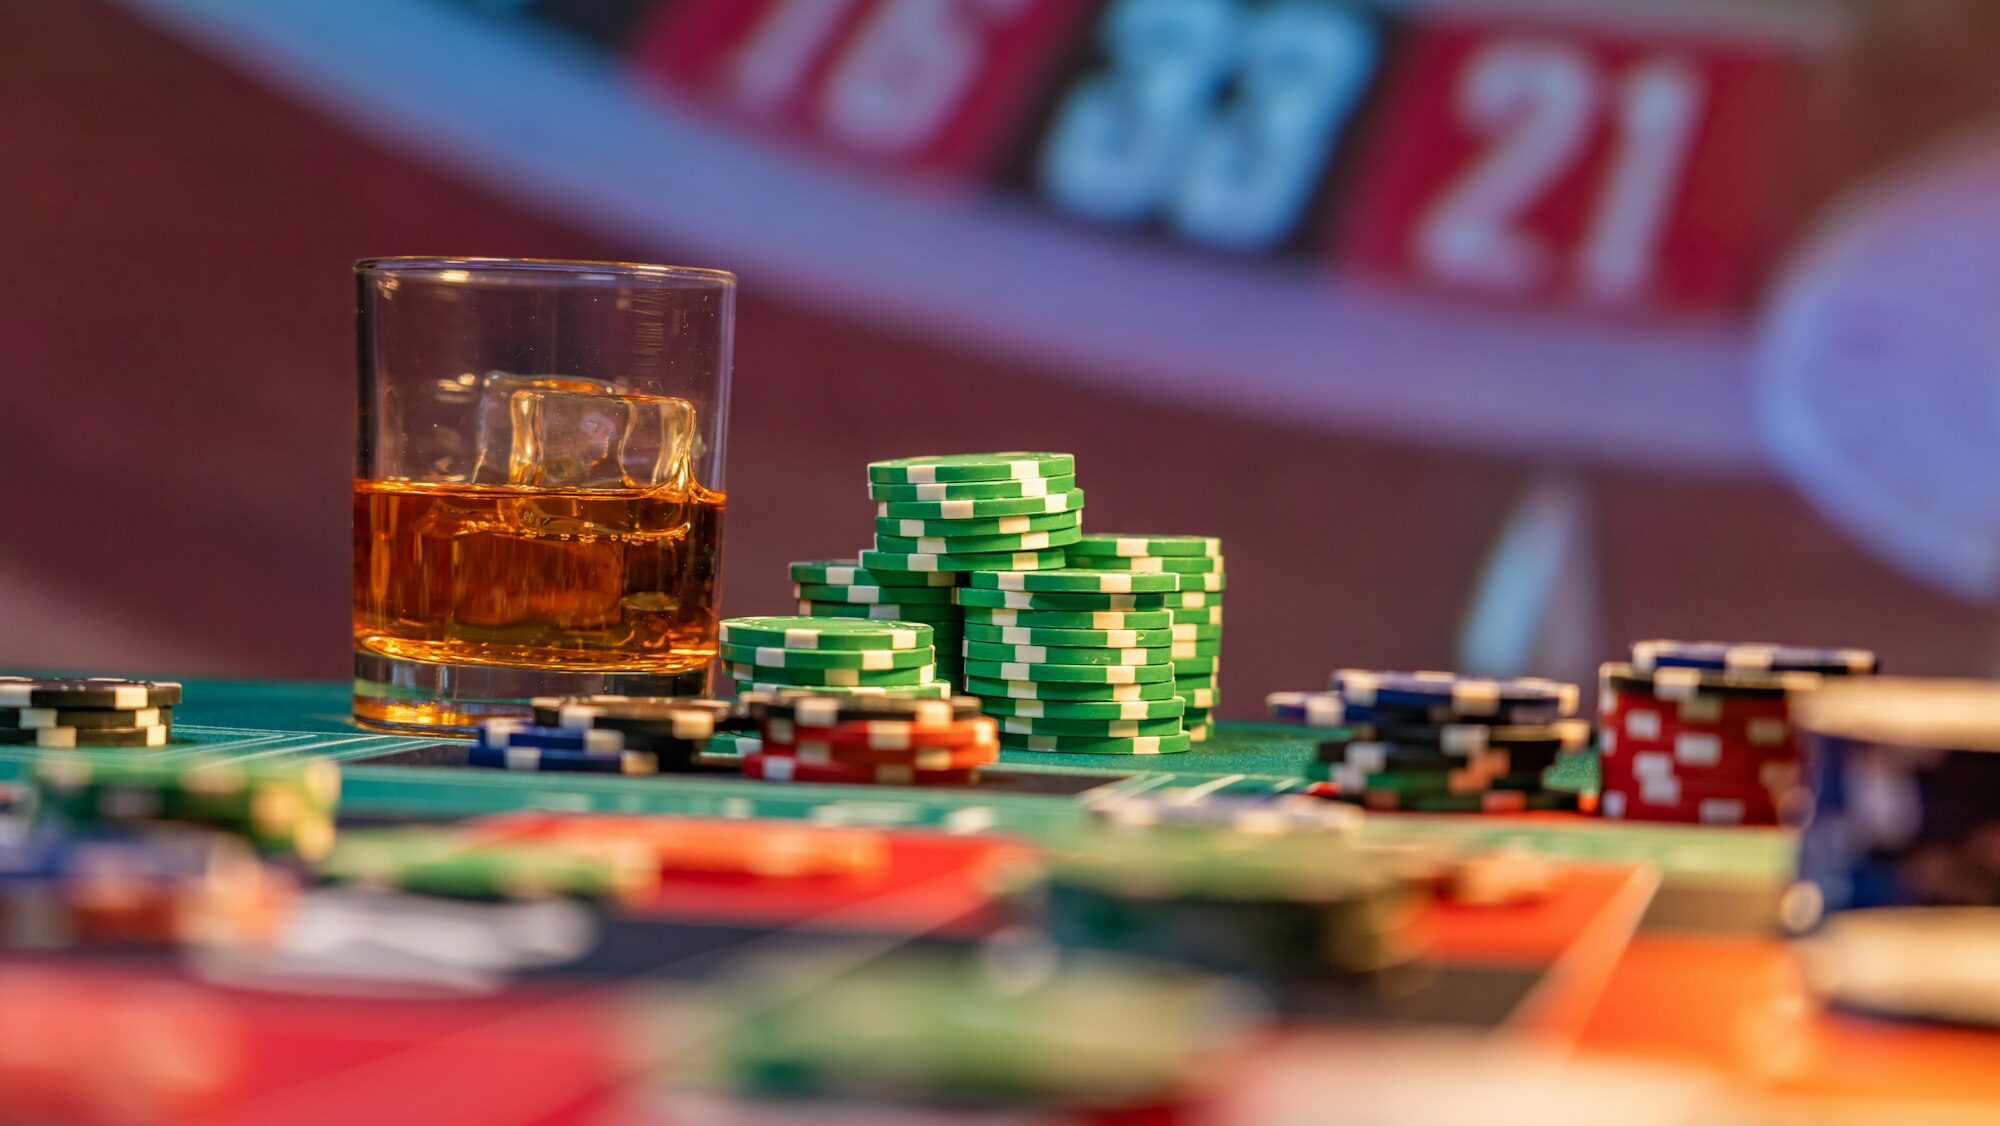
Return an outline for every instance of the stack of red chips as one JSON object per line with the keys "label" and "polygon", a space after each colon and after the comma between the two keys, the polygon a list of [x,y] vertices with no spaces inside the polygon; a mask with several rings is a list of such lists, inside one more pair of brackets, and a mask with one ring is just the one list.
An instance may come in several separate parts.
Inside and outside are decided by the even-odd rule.
{"label": "stack of red chips", "polygon": [[1813,690],[1826,675],[1860,675],[1875,672],[1876,658],[1866,651],[1702,642],[1647,641],[1634,643],[1632,663],[1607,663],[1600,668],[1600,813],[1607,818],[1723,825],[1771,825],[1793,820],[1809,806],[1809,796],[1801,793],[1798,752],[1789,724],[1791,694]]}
{"label": "stack of red chips", "polygon": [[998,760],[999,746],[996,721],[978,713],[978,700],[963,696],[945,700],[786,694],[758,705],[762,728],[762,752],[743,755],[742,768],[745,776],[772,781],[954,786],[976,782],[979,769]]}

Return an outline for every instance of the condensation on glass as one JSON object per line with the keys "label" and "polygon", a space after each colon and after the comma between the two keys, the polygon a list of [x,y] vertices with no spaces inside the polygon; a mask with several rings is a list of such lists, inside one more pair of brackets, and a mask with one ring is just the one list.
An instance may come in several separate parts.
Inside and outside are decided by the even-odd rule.
{"label": "condensation on glass", "polygon": [[702,691],[715,647],[718,566],[726,495],[724,464],[735,280],[722,271],[638,264],[467,258],[384,258],[357,263],[359,402],[353,508],[354,715],[366,725],[398,730],[461,729],[486,717],[521,714],[534,695],[611,691],[659,694]]}

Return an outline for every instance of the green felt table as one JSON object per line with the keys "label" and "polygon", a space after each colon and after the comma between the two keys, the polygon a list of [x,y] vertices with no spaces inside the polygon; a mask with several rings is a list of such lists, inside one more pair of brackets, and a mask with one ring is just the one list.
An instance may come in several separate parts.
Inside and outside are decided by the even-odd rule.
{"label": "green felt table", "polygon": [[[441,739],[375,734],[349,720],[349,686],[338,682],[193,680],[176,712],[176,743],[148,754],[166,756],[224,755],[243,758],[289,754],[321,754],[343,764],[343,810],[356,815],[449,818],[526,809],[809,819],[817,822],[1040,834],[1078,824],[1094,803],[1132,794],[1196,800],[1214,796],[1266,797],[1305,789],[1302,771],[1323,732],[1270,723],[1221,723],[1212,739],[1191,753],[1160,756],[1083,756],[1007,751],[1002,758],[1011,771],[1087,777],[1082,792],[1034,793],[982,788],[967,789],[774,785],[725,774],[634,778],[383,764],[382,756],[436,746]],[[1768,881],[1791,866],[1792,837],[1782,832],[1608,822],[1585,816],[1555,814],[1526,816],[1371,816],[1364,830],[1373,837],[1519,845],[1560,856],[1653,863],[1676,878]],[[1595,759],[1579,754],[1559,767],[1553,783],[1584,791],[1595,786]],[[0,784],[24,779],[37,752],[32,748],[0,747]]]}
{"label": "green felt table", "polygon": [[[1234,774],[1274,777],[1302,777],[1322,733],[1284,724],[1224,722],[1209,741],[1184,754],[1165,756],[1120,756],[1097,763],[1078,763],[1079,756],[1009,750],[1002,755],[1005,762],[1036,766],[1113,770],[1121,772],[1162,771],[1215,775]],[[316,732],[356,732],[361,730],[350,721],[348,686],[335,682],[234,681],[188,682],[185,702],[177,711],[177,722],[190,725]],[[1595,761],[1590,755],[1573,755],[1560,762],[1552,779],[1561,788],[1581,791],[1595,788]]]}

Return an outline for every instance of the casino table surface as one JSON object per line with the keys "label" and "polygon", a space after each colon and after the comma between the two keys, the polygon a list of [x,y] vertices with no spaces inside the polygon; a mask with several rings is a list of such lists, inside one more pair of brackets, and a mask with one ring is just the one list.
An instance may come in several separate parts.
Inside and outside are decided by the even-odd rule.
{"label": "casino table surface", "polygon": [[[1007,750],[1001,756],[1009,786],[966,789],[770,784],[725,773],[639,777],[522,773],[464,767],[464,740],[373,734],[354,725],[349,716],[350,686],[343,682],[186,680],[184,701],[176,710],[175,743],[156,754],[218,753],[227,755],[324,754],[342,763],[344,817],[456,818],[534,810],[592,813],[714,815],[1039,834],[1071,826],[1087,816],[1089,800],[1136,793],[1192,801],[1231,797],[1256,798],[1301,791],[1321,733],[1277,723],[1221,722],[1211,740],[1186,753],[1158,756],[1085,756]],[[1380,838],[1517,844],[1560,857],[1651,864],[1676,879],[1769,882],[1791,868],[1794,845],[1787,832],[1609,822],[1579,813],[1371,816],[1367,831]],[[1582,753],[1559,764],[1550,781],[1559,788],[1587,791],[1595,786],[1595,759]],[[33,749],[0,746],[0,783],[22,778]]]}

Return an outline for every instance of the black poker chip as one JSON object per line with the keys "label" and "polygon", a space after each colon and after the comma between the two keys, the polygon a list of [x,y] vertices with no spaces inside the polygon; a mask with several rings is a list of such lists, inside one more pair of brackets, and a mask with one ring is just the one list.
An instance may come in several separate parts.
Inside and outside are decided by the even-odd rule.
{"label": "black poker chip", "polygon": [[946,699],[927,699],[881,696],[856,696],[813,693],[809,691],[768,693],[755,691],[738,694],[738,705],[743,714],[759,719],[769,716],[788,718],[804,726],[821,726],[833,723],[884,720],[942,724],[976,717],[981,714],[979,699],[968,696],[957,696]]}
{"label": "black poker chip", "polygon": [[1679,700],[1712,696],[1781,698],[1792,692],[1817,687],[1821,682],[1820,676],[1812,673],[1781,671],[1762,673],[1736,672],[1679,667],[1659,667],[1650,672],[1639,672],[1627,663],[1610,662],[1600,666],[1600,688],[1666,700]]}
{"label": "black poker chip", "polygon": [[594,695],[590,696],[542,697],[530,701],[536,724],[555,728],[615,730],[632,736],[646,736],[658,740],[698,743],[707,739],[731,715],[732,707],[724,701],[697,697],[655,697]]}
{"label": "black poker chip", "polygon": [[173,709],[168,707],[127,710],[121,709],[35,708],[0,707],[0,729],[17,730],[53,727],[101,728],[110,727],[138,727],[168,725],[172,723]]}
{"label": "black poker chip", "polygon": [[134,680],[118,678],[56,678],[0,677],[0,707],[74,709],[79,708],[133,710],[178,705],[182,699],[182,686],[179,682]]}
{"label": "black poker chip", "polygon": [[1564,751],[1582,750],[1591,744],[1592,726],[1584,720],[1561,720],[1546,724],[1516,725],[1466,723],[1420,724],[1391,722],[1384,720],[1356,725],[1353,741],[1387,742],[1410,747],[1423,747],[1461,754],[1484,748],[1550,749]]}
{"label": "black poker chip", "polygon": [[1317,749],[1317,760],[1323,763],[1344,764],[1359,750],[1372,760],[1380,760],[1383,770],[1428,772],[1454,770],[1462,767],[1476,759],[1494,759],[1505,753],[1509,772],[1543,771],[1554,765],[1562,752],[1552,744],[1536,746],[1496,746],[1465,753],[1455,753],[1436,748],[1383,743],[1364,740],[1333,740],[1321,742]]}
{"label": "black poker chip", "polygon": [[171,728],[164,725],[122,727],[69,727],[65,726],[0,730],[0,745],[18,745],[51,748],[99,747],[143,747],[162,746],[171,740]]}

